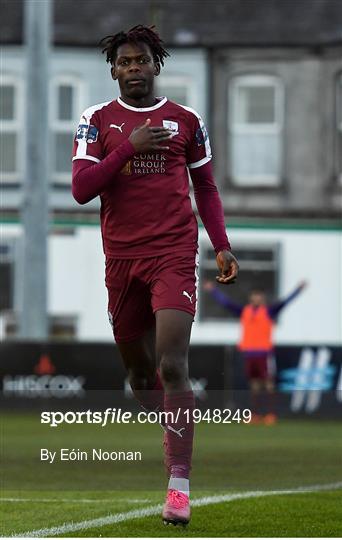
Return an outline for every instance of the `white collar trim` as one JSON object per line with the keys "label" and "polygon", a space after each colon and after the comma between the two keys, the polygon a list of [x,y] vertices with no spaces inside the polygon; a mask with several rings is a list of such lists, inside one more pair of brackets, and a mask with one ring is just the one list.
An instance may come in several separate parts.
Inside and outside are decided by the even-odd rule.
{"label": "white collar trim", "polygon": [[118,96],[117,101],[122,107],[135,112],[147,112],[152,111],[158,109],[164,105],[167,101],[167,97],[158,98],[161,99],[155,105],[150,107],[138,108],[131,106],[127,104],[119,97]]}

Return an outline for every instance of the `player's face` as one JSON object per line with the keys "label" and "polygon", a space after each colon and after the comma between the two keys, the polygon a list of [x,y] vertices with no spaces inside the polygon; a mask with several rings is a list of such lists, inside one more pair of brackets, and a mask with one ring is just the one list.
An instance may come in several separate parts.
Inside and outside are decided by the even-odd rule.
{"label": "player's face", "polygon": [[152,52],[147,44],[141,42],[137,44],[124,44],[119,47],[117,51],[117,56],[111,71],[113,79],[118,81],[120,88],[122,97],[126,97],[135,100],[145,98],[153,93],[154,76],[159,75],[160,69],[159,65],[154,62]]}
{"label": "player's face", "polygon": [[266,299],[264,294],[257,292],[252,292],[250,296],[250,303],[254,306],[259,306],[265,304]]}

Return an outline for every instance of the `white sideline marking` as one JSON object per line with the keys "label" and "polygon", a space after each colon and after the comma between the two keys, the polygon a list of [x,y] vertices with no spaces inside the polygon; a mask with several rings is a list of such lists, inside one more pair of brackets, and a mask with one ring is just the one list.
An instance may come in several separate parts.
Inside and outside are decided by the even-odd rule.
{"label": "white sideline marking", "polygon": [[[11,537],[54,537],[58,535],[96,527],[101,527],[126,521],[133,519],[137,519],[159,514],[164,506],[160,504],[144,508],[121,513],[111,514],[107,516],[79,522],[64,523],[63,525],[47,528],[43,528],[11,535]],[[232,494],[211,496],[195,499],[191,503],[191,507],[197,507],[237,500],[276,495],[294,494],[299,493],[312,492],[342,488],[342,481],[334,483],[321,485],[316,485],[284,490],[258,491],[243,492]]]}
{"label": "white sideline marking", "polygon": [[0,502],[31,502],[48,503],[52,502],[57,503],[107,503],[105,502],[113,503],[117,502],[132,503],[146,503],[151,502],[151,499],[116,499],[71,499],[65,498],[67,499],[62,499],[54,498],[56,499],[48,498],[43,499],[33,498],[0,498]]}

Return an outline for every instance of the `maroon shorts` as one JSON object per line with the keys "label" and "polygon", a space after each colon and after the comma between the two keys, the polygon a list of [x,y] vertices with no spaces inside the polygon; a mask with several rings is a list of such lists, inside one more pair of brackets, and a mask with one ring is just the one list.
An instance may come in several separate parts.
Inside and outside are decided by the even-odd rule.
{"label": "maroon shorts", "polygon": [[122,259],[106,258],[106,286],[108,290],[108,316],[113,329],[114,337],[117,342],[127,342],[132,341],[140,337],[154,324],[156,311],[163,309],[175,309],[187,312],[193,316],[195,315],[197,298],[197,275],[198,260],[197,252],[181,255],[174,253],[151,258],[139,259]]}
{"label": "maroon shorts", "polygon": [[269,379],[273,379],[275,375],[275,364],[273,355],[270,353],[262,353],[259,355],[251,355],[245,354],[245,364],[246,374],[249,379],[261,379],[265,380]]}

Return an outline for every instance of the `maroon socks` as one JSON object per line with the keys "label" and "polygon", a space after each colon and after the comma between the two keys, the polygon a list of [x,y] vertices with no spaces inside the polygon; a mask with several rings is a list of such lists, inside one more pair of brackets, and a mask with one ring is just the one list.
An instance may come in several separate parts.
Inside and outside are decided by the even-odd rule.
{"label": "maroon socks", "polygon": [[164,408],[165,412],[173,412],[173,421],[167,421],[165,427],[167,442],[168,465],[171,473],[171,478],[181,478],[188,479],[191,467],[194,430],[194,424],[192,415],[194,407],[194,399],[193,390],[190,391],[165,394],[164,403]]}
{"label": "maroon socks", "polygon": [[188,480],[191,468],[194,430],[193,413],[195,403],[193,391],[180,392],[165,394],[158,370],[155,383],[152,389],[148,390],[134,390],[134,395],[145,409],[149,411],[163,411],[172,413],[173,416],[163,425],[164,431],[164,457],[165,465],[171,478],[169,489],[178,489],[188,494],[189,489],[188,482],[180,482],[179,479]]}

